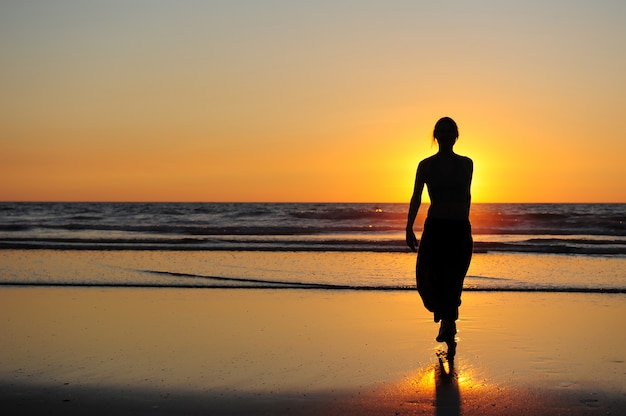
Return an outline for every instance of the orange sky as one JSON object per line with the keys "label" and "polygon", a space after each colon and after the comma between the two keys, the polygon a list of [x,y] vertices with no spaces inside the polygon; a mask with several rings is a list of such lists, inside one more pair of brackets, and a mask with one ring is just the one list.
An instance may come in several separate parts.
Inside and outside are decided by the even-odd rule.
{"label": "orange sky", "polygon": [[621,124],[626,103],[626,5],[618,1],[576,2],[503,2],[319,1],[242,1],[176,2],[152,0],[93,2],[3,2],[0,6],[0,87],[0,201],[349,201],[399,202],[409,200],[417,162],[437,150],[430,141],[436,119],[447,114],[457,120],[461,135],[455,150],[475,160],[474,202],[626,202],[626,138]]}

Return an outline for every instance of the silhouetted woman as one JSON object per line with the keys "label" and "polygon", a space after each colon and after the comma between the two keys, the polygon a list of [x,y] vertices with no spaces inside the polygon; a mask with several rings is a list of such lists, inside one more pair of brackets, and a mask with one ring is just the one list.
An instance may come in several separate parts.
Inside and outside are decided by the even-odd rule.
{"label": "silhouetted woman", "polygon": [[415,252],[418,242],[413,231],[414,222],[421,203],[423,188],[427,186],[431,202],[419,244],[416,269],[417,288],[426,308],[434,314],[434,322],[442,321],[437,339],[438,342],[454,343],[463,282],[471,260],[473,244],[469,216],[471,198],[470,191],[473,169],[472,159],[454,153],[453,147],[458,137],[458,129],[456,123],[447,116],[437,121],[433,134],[439,148],[436,154],[421,161],[418,165],[413,195],[411,199],[406,230],[406,240],[409,247]]}

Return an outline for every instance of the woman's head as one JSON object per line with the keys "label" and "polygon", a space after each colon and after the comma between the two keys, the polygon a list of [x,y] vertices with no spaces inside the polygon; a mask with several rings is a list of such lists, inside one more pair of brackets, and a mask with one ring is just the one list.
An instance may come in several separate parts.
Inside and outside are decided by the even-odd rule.
{"label": "woman's head", "polygon": [[453,145],[456,141],[459,135],[457,125],[453,119],[449,117],[444,117],[439,119],[435,125],[433,133],[434,138],[440,145],[443,144]]}

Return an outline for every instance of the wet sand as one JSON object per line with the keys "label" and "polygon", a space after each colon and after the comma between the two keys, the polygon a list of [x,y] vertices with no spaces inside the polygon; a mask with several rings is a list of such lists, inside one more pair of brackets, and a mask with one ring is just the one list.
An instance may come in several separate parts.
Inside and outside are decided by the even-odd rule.
{"label": "wet sand", "polygon": [[0,332],[0,411],[13,414],[261,414],[518,415],[617,415],[626,413],[626,335],[621,329],[626,307],[626,296],[617,294],[501,293],[464,293],[454,367],[441,366],[435,353],[442,346],[434,340],[437,328],[414,292],[369,292],[316,290],[2,287],[0,291]]}

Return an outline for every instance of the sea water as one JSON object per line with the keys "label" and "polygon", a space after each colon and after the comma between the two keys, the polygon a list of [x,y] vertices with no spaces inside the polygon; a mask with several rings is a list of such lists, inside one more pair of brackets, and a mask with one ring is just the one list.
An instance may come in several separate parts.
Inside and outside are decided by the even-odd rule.
{"label": "sea water", "polygon": [[[212,288],[255,288],[341,290],[414,290],[415,256],[403,242],[408,204],[372,203],[7,203],[0,203],[0,285],[130,286]],[[465,283],[465,290],[587,292],[626,293],[626,204],[472,204],[471,216],[474,239],[474,255]],[[423,206],[414,227],[418,237],[428,207]]]}

